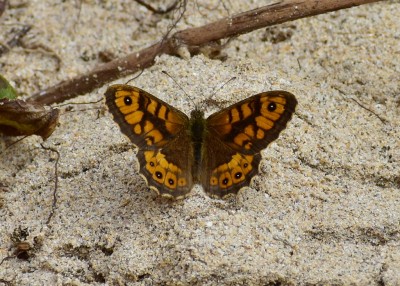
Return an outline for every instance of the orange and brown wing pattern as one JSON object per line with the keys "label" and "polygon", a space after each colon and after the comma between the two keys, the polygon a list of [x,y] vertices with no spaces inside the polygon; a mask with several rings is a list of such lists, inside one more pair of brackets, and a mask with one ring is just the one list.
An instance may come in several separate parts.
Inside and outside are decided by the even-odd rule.
{"label": "orange and brown wing pattern", "polygon": [[247,155],[232,149],[211,133],[206,134],[208,139],[203,148],[202,168],[200,176],[201,183],[205,191],[212,197],[223,198],[231,194],[235,194],[241,189],[249,185],[252,179],[258,172],[258,168],[261,158],[260,153]]}
{"label": "orange and brown wing pattern", "polygon": [[115,120],[119,125],[123,133],[130,138],[137,147],[145,149],[154,149],[162,147],[178,134],[188,123],[188,117],[183,113],[159,99],[153,96],[147,92],[139,88],[127,85],[120,84],[109,86],[105,94],[106,98],[106,103]]}
{"label": "orange and brown wing pattern", "polygon": [[192,184],[192,176],[191,172],[192,160],[192,145],[187,141],[191,140],[186,131],[189,123],[188,117],[183,113],[145,91],[133,86],[125,85],[112,85],[107,90],[105,94],[108,107],[114,118],[121,130],[139,149],[137,157],[140,165],[140,172],[146,180],[149,186],[163,196],[180,198],[190,191]]}
{"label": "orange and brown wing pattern", "polygon": [[[285,128],[287,123],[291,118],[297,104],[297,101],[294,95],[285,91],[271,91],[258,94],[246,99],[210,116],[207,120],[208,141],[206,138],[204,148],[202,176],[202,183],[206,190],[212,195],[222,197],[232,193],[236,193],[243,187],[247,186],[250,182],[251,178],[258,173],[258,167],[261,157],[259,153],[278,137],[280,132]],[[219,154],[223,154],[222,158]]]}
{"label": "orange and brown wing pattern", "polygon": [[[178,199],[184,198],[190,191],[193,185],[193,180],[191,172],[192,161],[190,159],[191,144],[181,145],[180,153],[171,152],[168,150],[157,150],[159,151],[151,150],[145,151],[139,150],[137,156],[139,163],[140,173],[146,181],[150,188],[154,190],[159,194],[163,196]],[[172,149],[175,145],[171,145]],[[184,157],[178,157],[177,155],[182,156]],[[181,160],[185,158],[187,160]]]}

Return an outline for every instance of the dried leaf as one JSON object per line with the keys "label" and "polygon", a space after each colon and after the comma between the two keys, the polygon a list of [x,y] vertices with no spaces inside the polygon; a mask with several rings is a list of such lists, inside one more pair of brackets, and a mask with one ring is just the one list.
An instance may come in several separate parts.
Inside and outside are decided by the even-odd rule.
{"label": "dried leaf", "polygon": [[29,103],[22,100],[18,100],[0,99],[0,132],[8,136],[39,135],[45,140],[52,134],[58,122],[60,110]]}

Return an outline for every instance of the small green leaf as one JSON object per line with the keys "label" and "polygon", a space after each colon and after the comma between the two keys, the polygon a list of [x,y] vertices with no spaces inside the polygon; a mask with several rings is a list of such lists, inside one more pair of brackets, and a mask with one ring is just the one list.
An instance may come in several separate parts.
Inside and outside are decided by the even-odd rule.
{"label": "small green leaf", "polygon": [[13,99],[17,98],[18,94],[17,93],[14,89],[3,76],[0,75],[0,99],[8,98],[9,99]]}

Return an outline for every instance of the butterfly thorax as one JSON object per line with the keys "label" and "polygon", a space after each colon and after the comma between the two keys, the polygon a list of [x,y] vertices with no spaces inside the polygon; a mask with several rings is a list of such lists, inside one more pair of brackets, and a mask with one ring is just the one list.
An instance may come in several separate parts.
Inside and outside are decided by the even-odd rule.
{"label": "butterfly thorax", "polygon": [[197,183],[199,180],[199,173],[201,162],[202,152],[202,148],[204,140],[206,121],[204,117],[204,113],[197,108],[191,112],[190,121],[190,133],[192,140],[194,161],[193,170],[194,179]]}

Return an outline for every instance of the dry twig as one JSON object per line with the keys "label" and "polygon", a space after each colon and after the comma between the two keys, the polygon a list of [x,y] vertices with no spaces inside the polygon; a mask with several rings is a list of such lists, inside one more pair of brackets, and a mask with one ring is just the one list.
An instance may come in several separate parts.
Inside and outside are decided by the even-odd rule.
{"label": "dry twig", "polygon": [[201,47],[206,45],[215,43],[220,40],[225,38],[229,38],[265,27],[293,20],[329,12],[369,3],[380,1],[378,0],[344,0],[340,1],[332,0],[311,0],[307,1],[299,0],[286,0],[265,6],[249,11],[237,14],[197,28],[191,28],[181,31],[176,32],[171,36],[151,46],[122,58],[114,60],[96,68],[86,74],[58,84],[34,95],[28,101],[44,104],[50,104],[63,101],[88,92],[120,77],[132,74],[153,65],[156,57],[162,54],[178,55],[180,49],[184,47],[192,53],[198,52]]}

